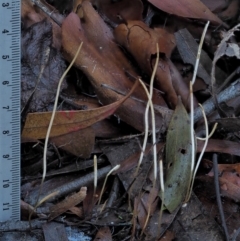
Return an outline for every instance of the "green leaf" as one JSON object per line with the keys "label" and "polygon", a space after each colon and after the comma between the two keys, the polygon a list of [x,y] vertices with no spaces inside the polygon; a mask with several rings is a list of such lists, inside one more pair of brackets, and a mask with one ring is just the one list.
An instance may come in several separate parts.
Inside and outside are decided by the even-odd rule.
{"label": "green leaf", "polygon": [[191,165],[192,147],[191,140],[190,121],[189,116],[184,107],[179,97],[178,103],[174,112],[168,128],[167,136],[166,141],[166,156],[165,165],[166,169],[165,176],[165,181],[164,204],[169,212],[173,212],[179,205],[181,205],[186,196],[188,189],[190,181],[191,175]]}

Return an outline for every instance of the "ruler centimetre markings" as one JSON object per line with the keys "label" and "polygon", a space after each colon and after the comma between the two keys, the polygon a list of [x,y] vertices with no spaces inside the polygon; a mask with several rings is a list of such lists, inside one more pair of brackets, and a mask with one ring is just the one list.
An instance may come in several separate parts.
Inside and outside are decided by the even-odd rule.
{"label": "ruler centimetre markings", "polygon": [[21,102],[20,98],[21,88],[21,62],[21,52],[20,54],[21,45],[20,41],[21,37],[21,0],[1,0],[0,3],[0,222],[11,220],[20,220],[20,155],[20,135],[21,131],[20,122],[20,108]]}

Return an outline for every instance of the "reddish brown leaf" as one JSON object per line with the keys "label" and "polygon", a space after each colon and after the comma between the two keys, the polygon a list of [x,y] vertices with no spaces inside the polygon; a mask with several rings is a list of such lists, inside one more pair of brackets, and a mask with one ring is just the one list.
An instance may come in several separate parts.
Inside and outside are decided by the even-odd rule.
{"label": "reddish brown leaf", "polygon": [[[129,94],[123,98],[109,105],[94,109],[90,110],[70,111],[58,111],[55,116],[54,121],[50,135],[50,137],[57,136],[76,131],[86,128],[99,121],[104,119],[114,113],[119,106],[129,97],[134,90],[138,83],[136,82]],[[32,113],[28,114],[27,118],[22,134],[22,138],[30,138],[41,139],[45,138],[48,127],[52,114],[52,112],[44,112],[40,113]]]}
{"label": "reddish brown leaf", "polygon": [[149,28],[147,25],[140,21],[128,21],[127,24],[121,24],[115,29],[114,33],[115,37],[119,44],[123,45],[134,57],[142,69],[150,76],[152,73],[156,58],[156,44],[158,43],[159,47],[159,51],[165,55],[161,58],[160,58],[156,75],[156,86],[166,95],[167,103],[173,108],[176,106],[178,97],[176,96],[181,95],[183,102],[186,107],[188,104],[189,88],[183,80],[177,69],[171,61],[170,58],[172,51],[175,46],[175,40],[174,35],[170,34],[164,29],[157,28],[153,29]]}
{"label": "reddish brown leaf", "polygon": [[[206,152],[216,152],[225,153],[233,155],[240,156],[240,152],[239,143],[234,142],[225,140],[211,139],[209,139],[207,147],[205,151]],[[203,148],[204,142],[202,141],[198,141],[197,144],[197,151],[200,152],[201,152],[202,148]]]}
{"label": "reddish brown leaf", "polygon": [[89,158],[94,148],[95,140],[95,134],[92,128],[91,127],[87,127],[87,128],[82,129],[75,132],[67,133],[67,134],[54,137],[50,138],[50,142],[55,144],[58,147],[76,156],[83,158]]}
{"label": "reddish brown leaf", "polygon": [[[130,0],[132,1],[124,0],[119,1],[103,0],[90,0],[94,5],[98,11],[99,12],[100,12],[104,19],[106,19],[115,23],[121,23],[126,21],[127,20],[142,20],[143,5],[141,0]],[[76,0],[74,3],[74,12],[76,12],[78,7],[82,2],[82,0]]]}
{"label": "reddish brown leaf", "polygon": [[158,8],[170,14],[173,14],[178,16],[197,19],[208,20],[216,24],[222,24],[222,21],[214,14],[199,0],[160,0],[162,1],[156,0],[147,0],[151,3]]}
{"label": "reddish brown leaf", "polygon": [[[134,76],[138,76],[135,72],[127,59],[114,41],[114,38],[110,29],[106,25],[94,9],[90,3],[85,1],[82,4],[78,12],[81,19],[75,14],[71,13],[64,21],[62,25],[62,41],[65,58],[71,61],[81,41],[83,41],[83,47],[75,63],[87,76],[91,82],[101,103],[108,104],[119,99],[122,96],[111,90],[102,86],[104,84],[125,95],[133,85],[132,81],[126,76],[126,71],[130,73]],[[116,114],[124,121],[133,126],[137,129],[143,131],[144,129],[144,117],[145,103],[140,101],[146,101],[147,99],[146,95],[141,86],[138,86],[132,95],[136,99],[130,98],[117,110]],[[153,101],[156,105],[166,106],[166,105],[161,96],[154,92]],[[162,119],[161,114],[156,114],[157,126],[160,127],[162,123]]]}
{"label": "reddish brown leaf", "polygon": [[101,227],[98,231],[95,237],[94,241],[112,241],[112,236],[111,231],[109,227],[105,226],[106,227]]}

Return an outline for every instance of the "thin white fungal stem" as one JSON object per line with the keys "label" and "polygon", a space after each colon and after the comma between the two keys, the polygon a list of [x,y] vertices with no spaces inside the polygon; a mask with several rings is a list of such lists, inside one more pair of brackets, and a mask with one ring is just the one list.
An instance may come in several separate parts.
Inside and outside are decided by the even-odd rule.
{"label": "thin white fungal stem", "polygon": [[[154,178],[153,185],[152,189],[154,189],[156,184],[157,174],[157,155],[156,136],[156,131],[155,114],[153,105],[152,101],[153,89],[153,84],[159,60],[159,49],[158,44],[156,44],[157,54],[157,56],[153,71],[150,82],[150,88],[149,95],[146,87],[144,88],[148,97],[148,103],[146,109],[147,110],[148,110],[150,106],[151,113],[152,131],[153,156],[154,172]],[[145,221],[141,234],[142,235],[148,223],[150,217],[151,207],[151,203],[149,203],[146,220]],[[144,153],[146,147],[147,139],[146,137],[144,140],[142,153],[140,154]],[[146,125],[146,119],[148,119],[148,111],[145,111],[145,127]],[[139,168],[142,161],[142,159],[138,162],[137,172]],[[143,82],[140,79],[140,83],[143,85],[141,86],[145,86]]]}
{"label": "thin white fungal stem", "polygon": [[161,231],[162,216],[164,204],[164,191],[165,193],[164,184],[164,176],[163,167],[163,163],[162,158],[159,162],[159,177],[160,183],[161,199],[161,204],[159,218],[158,225],[159,235]]}
{"label": "thin white fungal stem", "polygon": [[190,172],[191,172],[188,188],[187,192],[187,196],[189,196],[190,188],[192,180],[193,173],[195,162],[195,142],[194,123],[194,113],[193,94],[193,85],[195,82],[198,68],[199,64],[202,47],[207,30],[208,27],[210,22],[208,21],[205,26],[203,32],[199,45],[197,55],[194,71],[192,79],[189,84],[190,94],[190,126],[191,136],[191,140],[192,146],[191,144],[192,149],[191,168]]}
{"label": "thin white fungal stem", "polygon": [[42,180],[40,186],[39,196],[38,197],[37,202],[38,204],[38,200],[41,193],[42,186],[44,182],[46,176],[47,166],[47,148],[51,130],[55,116],[58,102],[61,86],[64,79],[67,74],[78,56],[82,46],[83,42],[82,41],[73,59],[70,64],[66,70],[63,74],[59,81],[55,99],[54,105],[51,118],[50,121],[47,131],[46,137],[45,140],[43,156],[43,169]]}
{"label": "thin white fungal stem", "polygon": [[102,198],[103,192],[105,188],[106,183],[108,178],[111,174],[113,172],[117,170],[118,168],[119,170],[120,165],[119,164],[117,165],[109,171],[105,178],[103,186],[101,190],[100,196],[99,199],[98,204],[99,206]]}
{"label": "thin white fungal stem", "polygon": [[[218,123],[215,123],[211,132],[208,137],[208,139],[210,139],[214,133],[218,125]],[[202,140],[202,141],[206,140],[206,137],[202,138],[203,137],[196,137],[197,140]]]}
{"label": "thin white fungal stem", "polygon": [[143,159],[144,153],[146,148],[147,140],[149,129],[148,115],[149,111],[149,107],[151,108],[152,124],[152,136],[153,148],[154,168],[154,180],[156,180],[157,174],[157,158],[156,139],[156,129],[155,118],[155,114],[152,101],[153,90],[153,86],[154,80],[156,73],[158,65],[159,59],[159,48],[158,44],[156,44],[157,54],[156,60],[153,71],[151,77],[150,82],[150,86],[149,93],[144,83],[141,80],[140,82],[144,88],[145,91],[148,97],[148,102],[145,111],[144,120],[145,118],[145,132],[143,144],[142,149],[139,160],[137,168],[135,174],[136,177]]}
{"label": "thin white fungal stem", "polygon": [[203,155],[206,149],[208,143],[209,137],[209,132],[208,123],[205,112],[203,107],[199,102],[200,109],[201,107],[202,113],[204,118],[205,128],[206,135],[204,145],[202,150],[200,154],[196,165],[195,168],[193,175],[190,189],[187,197],[186,202],[188,202],[191,196],[191,194],[194,182],[195,177],[201,161]]}
{"label": "thin white fungal stem", "polygon": [[97,157],[98,156],[94,155],[94,186],[93,199],[94,202],[95,193],[96,195],[97,181],[97,167],[98,169],[97,164]]}

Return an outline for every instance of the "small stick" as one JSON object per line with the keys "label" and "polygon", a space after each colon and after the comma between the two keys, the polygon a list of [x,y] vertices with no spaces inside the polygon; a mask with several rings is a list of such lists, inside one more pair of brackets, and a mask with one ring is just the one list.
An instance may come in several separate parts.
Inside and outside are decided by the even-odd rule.
{"label": "small stick", "polygon": [[214,180],[216,195],[217,202],[220,215],[223,229],[224,229],[224,233],[225,235],[226,241],[230,241],[230,239],[228,231],[226,224],[226,223],[223,210],[221,199],[219,186],[218,171],[218,158],[216,153],[214,153],[213,156],[213,166],[214,176]]}

